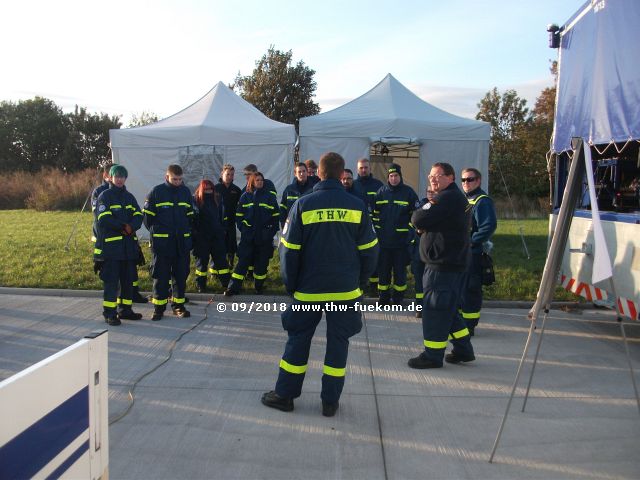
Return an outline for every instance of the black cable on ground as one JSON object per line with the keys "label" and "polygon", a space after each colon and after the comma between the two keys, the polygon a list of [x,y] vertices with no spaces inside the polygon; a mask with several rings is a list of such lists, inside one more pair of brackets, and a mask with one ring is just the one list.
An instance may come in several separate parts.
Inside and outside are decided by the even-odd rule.
{"label": "black cable on ground", "polygon": [[378,423],[378,427],[382,456],[385,480],[389,479],[387,464],[382,431],[380,411],[378,400],[375,377],[373,369],[370,344],[365,314],[362,312],[362,317],[365,336],[367,347],[368,356],[371,375],[374,398]]}
{"label": "black cable on ground", "polygon": [[116,423],[126,416],[131,410],[135,403],[134,393],[136,388],[140,381],[156,371],[171,359],[177,343],[187,334],[193,331],[205,321],[208,317],[208,308],[214,300],[212,297],[204,308],[204,317],[199,321],[183,332],[172,342],[167,355],[162,361],[151,369],[139,376],[133,383],[128,392],[129,404],[125,411],[114,418],[109,420],[109,426],[110,426]]}

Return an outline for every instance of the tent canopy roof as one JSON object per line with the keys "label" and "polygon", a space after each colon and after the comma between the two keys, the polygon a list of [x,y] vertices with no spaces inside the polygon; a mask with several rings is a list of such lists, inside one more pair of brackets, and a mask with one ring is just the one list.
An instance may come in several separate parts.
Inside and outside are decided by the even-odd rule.
{"label": "tent canopy roof", "polygon": [[490,127],[487,123],[457,116],[444,111],[422,100],[388,73],[383,80],[365,94],[338,108],[318,115],[300,119],[300,136],[359,137],[414,137],[420,139],[489,140]]}
{"label": "tent canopy roof", "polygon": [[112,148],[128,148],[151,147],[167,148],[194,145],[254,145],[293,144],[295,140],[295,126],[271,120],[249,103],[237,95],[220,81],[207,94],[190,106],[175,114],[150,125],[125,129],[110,130]]}

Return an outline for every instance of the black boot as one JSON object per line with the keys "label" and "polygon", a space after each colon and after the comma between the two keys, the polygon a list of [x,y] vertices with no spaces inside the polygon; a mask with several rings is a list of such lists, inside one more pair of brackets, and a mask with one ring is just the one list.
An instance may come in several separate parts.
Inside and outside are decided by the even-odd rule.
{"label": "black boot", "polygon": [[121,320],[141,320],[142,318],[142,314],[133,312],[133,310],[131,309],[126,309],[118,313],[118,318]]}
{"label": "black boot", "polygon": [[275,391],[271,391],[264,393],[260,401],[266,406],[286,412],[292,411],[294,408],[293,399],[279,396]]}
{"label": "black boot", "polygon": [[154,311],[154,312],[151,319],[154,321],[158,321],[162,319],[165,310],[164,306],[155,306]]}

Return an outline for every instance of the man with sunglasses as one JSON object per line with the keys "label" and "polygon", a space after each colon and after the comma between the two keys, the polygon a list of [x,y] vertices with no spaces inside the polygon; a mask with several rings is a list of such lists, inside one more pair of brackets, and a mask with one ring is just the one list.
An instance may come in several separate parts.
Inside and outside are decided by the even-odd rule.
{"label": "man with sunglasses", "polygon": [[[424,350],[417,356],[408,361],[409,367],[417,369],[441,368],[444,361],[455,364],[475,360],[474,351],[470,341],[469,331],[458,311],[468,266],[470,250],[470,205],[455,182],[455,172],[450,164],[442,162],[434,164],[428,176],[429,183],[434,195],[422,207],[415,210],[410,220],[420,235],[420,257],[425,265],[423,276],[423,289],[424,293],[422,315]],[[445,356],[448,338],[453,345],[453,350]]]}
{"label": "man with sunglasses", "polygon": [[483,252],[489,253],[492,245],[490,239],[497,227],[497,222],[495,208],[492,200],[481,187],[481,172],[474,168],[464,168],[461,177],[462,186],[469,203],[472,207],[471,254],[471,260],[467,276],[467,283],[463,295],[461,307],[462,316],[465,321],[470,334],[472,337],[479,320],[483,297],[482,286],[482,271],[481,260]]}

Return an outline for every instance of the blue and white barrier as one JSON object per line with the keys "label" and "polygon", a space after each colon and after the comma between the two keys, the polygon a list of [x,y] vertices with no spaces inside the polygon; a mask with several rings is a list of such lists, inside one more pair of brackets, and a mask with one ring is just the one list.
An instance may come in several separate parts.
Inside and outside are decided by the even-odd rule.
{"label": "blue and white barrier", "polygon": [[108,475],[108,336],[106,329],[93,333],[71,346],[22,371],[0,383],[0,479],[61,478],[106,479]]}

